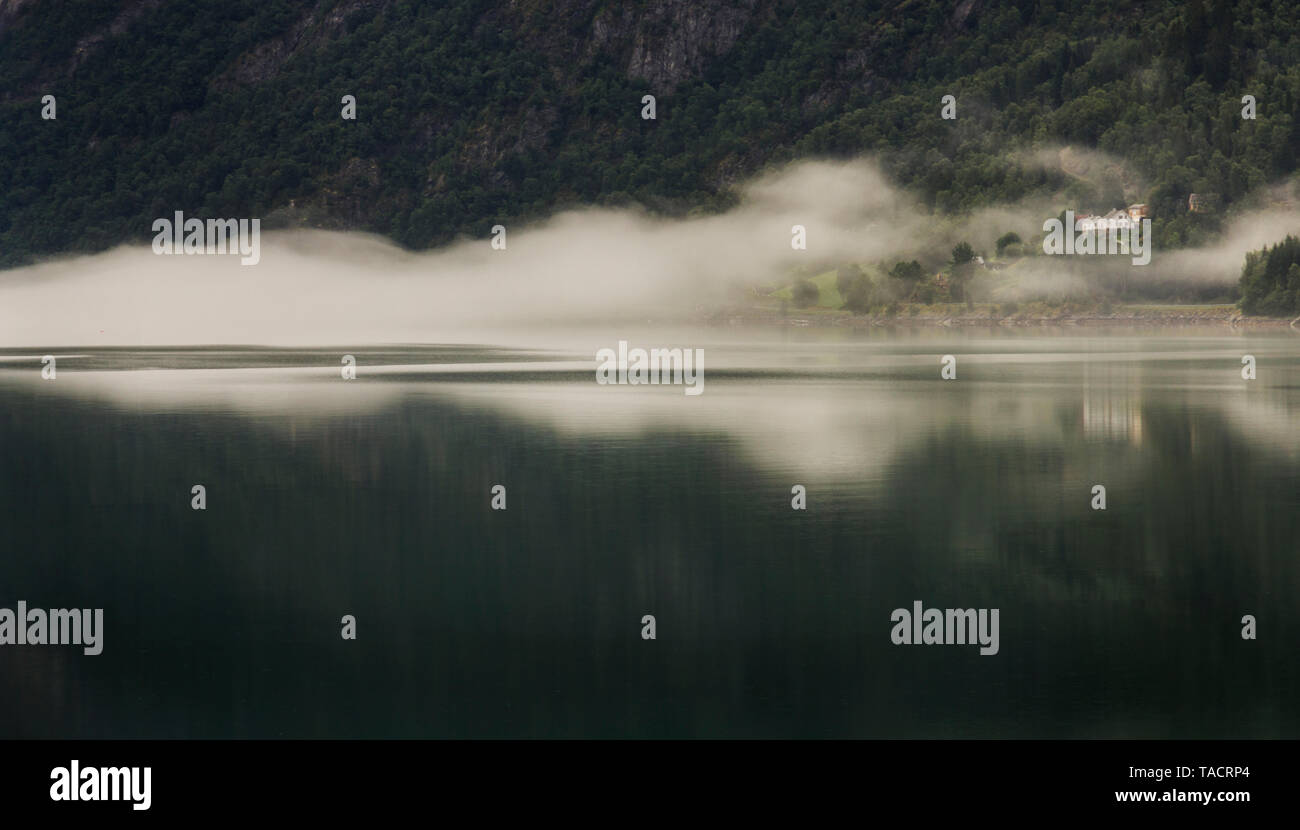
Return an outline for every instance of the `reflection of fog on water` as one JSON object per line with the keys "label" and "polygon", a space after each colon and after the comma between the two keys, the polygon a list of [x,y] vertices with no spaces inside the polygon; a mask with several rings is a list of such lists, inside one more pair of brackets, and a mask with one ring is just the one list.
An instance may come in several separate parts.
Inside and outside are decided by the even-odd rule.
{"label": "reflection of fog on water", "polygon": [[[340,350],[80,351],[61,360],[57,381],[43,381],[33,349],[0,364],[0,580],[11,598],[107,609],[105,655],[0,650],[0,698],[20,704],[0,713],[0,736],[249,737],[503,736],[1296,737],[1298,563],[1295,559],[1300,342],[944,337],[719,343],[660,338],[709,350],[707,392],[692,400],[673,387],[600,387],[587,343],[547,352],[447,346],[359,350],[357,380],[340,378]],[[935,606],[1001,608],[1001,651],[993,658],[958,649],[902,650],[891,645],[889,613],[918,599]],[[1236,375],[1243,347],[1260,356],[1261,378],[1248,387]],[[340,649],[337,621],[356,613],[361,639]],[[638,636],[643,613],[657,614],[660,639],[648,650]],[[1261,640],[1242,642],[1238,622],[1245,612],[1259,617]],[[940,380],[939,355],[958,355],[959,381]],[[207,486],[208,510],[190,510],[190,486]],[[509,510],[490,510],[489,490],[508,486]],[[792,484],[807,486],[808,510],[790,510]],[[1090,509],[1090,487],[1108,488],[1107,510]]]}
{"label": "reflection of fog on water", "polygon": [[1085,373],[1082,404],[1082,423],[1085,436],[1092,439],[1128,441],[1135,445],[1142,444],[1143,424],[1140,392],[1135,384],[1116,385],[1097,378],[1097,372],[1089,368]]}

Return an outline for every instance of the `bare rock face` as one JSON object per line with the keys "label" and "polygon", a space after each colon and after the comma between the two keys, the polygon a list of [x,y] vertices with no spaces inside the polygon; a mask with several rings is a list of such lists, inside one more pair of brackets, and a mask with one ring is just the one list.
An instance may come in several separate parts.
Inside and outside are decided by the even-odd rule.
{"label": "bare rock face", "polygon": [[133,22],[146,13],[160,6],[163,0],[135,0],[127,3],[115,19],[111,22],[107,31],[97,31],[83,38],[76,44],[71,64],[68,70],[70,74],[98,49],[107,38],[115,37],[125,33]]}
{"label": "bare rock face", "polygon": [[[109,39],[125,33],[137,19],[162,6],[162,0],[126,0],[108,26],[91,32],[79,38],[61,69],[45,72],[33,81],[19,89],[8,88],[0,92],[0,100],[10,100],[17,94],[18,98],[37,95],[61,73],[70,76]],[[40,0],[0,0],[0,35],[15,26],[25,26],[25,12],[31,12]]]}
{"label": "bare rock face", "polygon": [[34,4],[37,0],[0,0],[0,33],[4,32],[6,28],[13,24],[24,7]]}
{"label": "bare rock face", "polygon": [[627,77],[648,81],[659,95],[670,92],[678,83],[702,72],[712,58],[723,55],[732,48],[760,6],[759,0],[626,0],[612,4],[597,0],[509,0],[485,14],[485,20],[524,34],[529,45],[552,60],[557,67],[576,67],[602,56],[625,68]]}
{"label": "bare rock face", "polygon": [[617,53],[628,49],[627,74],[630,78],[641,78],[664,91],[669,91],[680,82],[701,72],[710,58],[724,54],[732,48],[755,11],[756,0],[729,2],[722,0],[654,0],[641,8],[633,9],[626,6],[601,12],[592,23],[592,44],[597,50]]}
{"label": "bare rock face", "polygon": [[965,24],[966,20],[978,4],[976,0],[961,0],[955,8],[950,22],[952,29],[959,29]]}
{"label": "bare rock face", "polygon": [[325,2],[320,2],[295,21],[286,33],[262,43],[239,57],[229,71],[213,80],[213,88],[225,88],[235,85],[257,84],[274,76],[288,59],[296,53],[318,47],[343,33],[348,15],[365,10],[376,10],[389,4],[388,0],[347,0],[327,11]]}

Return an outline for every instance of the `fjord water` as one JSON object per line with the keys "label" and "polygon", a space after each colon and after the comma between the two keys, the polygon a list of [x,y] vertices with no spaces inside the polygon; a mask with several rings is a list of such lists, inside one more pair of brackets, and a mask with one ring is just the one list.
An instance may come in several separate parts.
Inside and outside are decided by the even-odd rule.
{"label": "fjord water", "polygon": [[[104,608],[103,655],[91,658],[72,646],[0,646],[0,737],[743,737],[1300,737],[1300,337],[1287,333],[736,331],[709,329],[688,333],[607,333],[546,343],[315,349],[7,349],[0,360],[0,606]],[[626,338],[635,346],[705,348],[705,392],[596,384],[594,350]],[[928,608],[1000,608],[999,654],[981,657],[977,646],[892,645],[890,612],[919,600]],[[58,354],[57,379],[41,380],[39,355]],[[940,379],[941,355],[957,356],[957,380]],[[357,379],[339,377],[343,353],[357,356]],[[207,487],[207,510],[190,509],[192,485]],[[807,487],[807,511],[790,509],[794,484]],[[357,640],[340,638],[342,615],[356,615]],[[490,509],[491,487],[507,487],[507,510]],[[1258,379],[1241,379],[1243,354],[1257,357]],[[1107,509],[1091,509],[1093,484],[1106,485]],[[657,640],[641,639],[643,615],[656,616]],[[1240,637],[1245,614],[1257,618],[1258,639]]]}

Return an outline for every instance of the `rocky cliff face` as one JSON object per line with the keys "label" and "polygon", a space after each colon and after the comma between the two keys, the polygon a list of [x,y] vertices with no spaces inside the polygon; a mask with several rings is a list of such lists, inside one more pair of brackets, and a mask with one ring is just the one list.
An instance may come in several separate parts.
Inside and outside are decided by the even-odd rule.
{"label": "rocky cliff face", "polygon": [[[572,88],[586,67],[599,60],[611,61],[628,79],[644,82],[647,93],[669,98],[679,83],[702,74],[711,61],[726,55],[761,9],[760,0],[648,0],[644,2],[610,3],[599,0],[552,0],[548,2],[515,1],[489,6],[478,22],[479,28],[505,28],[548,59],[562,85]],[[345,0],[336,4],[322,1],[304,12],[285,32],[261,42],[235,59],[229,69],[211,81],[215,90],[258,84],[272,80],[293,57],[322,47],[345,32],[357,14],[384,24],[384,15],[392,11],[394,0]],[[506,186],[506,176],[499,167],[501,159],[531,151],[545,152],[561,116],[553,104],[532,104],[522,107],[507,119],[496,118],[479,123],[463,137],[457,159],[462,167],[486,171],[488,186]],[[333,215],[344,213],[347,222],[364,214],[363,198],[356,197],[358,168],[367,170],[362,189],[378,189],[383,174],[375,160],[352,158],[332,177],[319,195],[305,204]],[[436,113],[417,113],[418,134],[428,143],[441,131],[441,121]],[[430,175],[419,191],[426,197],[447,191],[446,175]],[[351,200],[337,195],[352,191]]]}
{"label": "rocky cliff face", "polygon": [[36,1],[34,0],[0,0],[0,35],[18,18],[24,7]]}
{"label": "rocky cliff face", "polygon": [[615,55],[626,68],[628,77],[645,79],[655,89],[666,95],[681,81],[700,74],[710,58],[724,55],[736,42],[755,11],[757,0],[726,2],[719,0],[655,0],[642,6],[619,5],[605,8],[597,13],[591,25],[589,42],[594,49]]}
{"label": "rocky cliff face", "polygon": [[[700,76],[712,61],[726,56],[751,22],[769,12],[774,0],[645,0],[625,2],[602,0],[506,0],[483,3],[473,26],[476,31],[500,30],[545,59],[560,88],[574,94],[587,71],[595,64],[611,64],[658,98],[670,98],[681,82]],[[398,0],[319,0],[306,4],[272,30],[255,30],[245,21],[232,21],[244,46],[226,58],[208,78],[198,79],[213,96],[276,82],[296,60],[305,60],[371,21],[378,38],[402,24],[394,20],[403,10]],[[106,0],[95,18],[74,18],[69,23],[82,27],[66,54],[41,54],[23,83],[0,92],[0,100],[33,101],[62,82],[75,78],[87,61],[152,14],[169,11],[167,0]],[[460,166],[484,169],[490,187],[505,184],[498,163],[507,156],[547,151],[561,115],[554,101],[533,101],[509,113],[495,113],[465,132],[457,154]],[[318,200],[332,212],[346,200],[330,199],[330,193],[384,176],[374,159],[349,158],[330,175]],[[425,111],[410,114],[415,130],[403,142],[417,153],[444,132],[453,113]],[[0,48],[7,29],[23,26],[43,0],[0,0]],[[419,190],[426,195],[446,189],[445,175],[430,175]],[[192,117],[187,108],[168,115],[173,127]],[[347,221],[362,212],[351,199]],[[97,135],[87,142],[92,150],[100,145]],[[364,168],[368,174],[359,178],[356,170]]]}
{"label": "rocky cliff face", "polygon": [[319,1],[292,23],[287,31],[259,42],[256,46],[238,56],[228,70],[214,78],[213,87],[219,89],[241,84],[257,84],[274,77],[285,63],[296,54],[319,48],[345,32],[348,24],[360,14],[372,16],[391,4],[391,0],[345,0],[338,2]]}
{"label": "rocky cliff face", "polygon": [[[680,81],[701,74],[710,59],[727,54],[759,7],[759,0],[646,0],[642,2],[609,3],[598,0],[553,0],[549,2],[512,1],[489,7],[479,25],[506,27],[555,60],[558,71],[572,71],[598,57],[608,57],[624,68],[629,78],[646,80],[659,94],[669,94]],[[393,0],[346,0],[334,3],[323,1],[308,9],[283,33],[267,39],[238,57],[218,83],[256,83],[270,79],[293,55],[316,48],[343,33],[348,21],[361,12],[369,19],[378,18],[393,5]]]}

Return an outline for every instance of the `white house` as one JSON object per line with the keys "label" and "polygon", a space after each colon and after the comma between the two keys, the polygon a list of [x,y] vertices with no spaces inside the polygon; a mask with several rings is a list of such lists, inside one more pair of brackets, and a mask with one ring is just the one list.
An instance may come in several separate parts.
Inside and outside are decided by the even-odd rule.
{"label": "white house", "polygon": [[1136,224],[1130,215],[1126,210],[1113,209],[1102,217],[1099,227],[1107,229],[1127,229],[1131,228]]}

